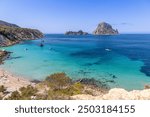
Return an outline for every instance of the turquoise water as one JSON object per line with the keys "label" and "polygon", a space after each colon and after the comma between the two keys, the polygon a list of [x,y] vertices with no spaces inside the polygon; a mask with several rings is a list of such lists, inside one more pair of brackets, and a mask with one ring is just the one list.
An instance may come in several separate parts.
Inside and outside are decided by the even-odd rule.
{"label": "turquoise water", "polygon": [[102,81],[108,84],[111,88],[116,87],[120,87],[124,88],[128,90],[137,89],[143,89],[144,85],[150,83],[150,35],[126,35],[104,36],[94,36],[90,35],[86,36],[76,36],[54,35],[47,35],[41,40],[44,40],[44,46],[40,48],[41,39],[37,40],[27,41],[20,44],[4,48],[5,49],[12,52],[11,58],[5,61],[5,64],[0,66],[13,73],[24,77],[33,80],[33,79],[42,80],[47,76],[53,73],[64,72],[68,74],[72,79],[89,78],[94,78]]}

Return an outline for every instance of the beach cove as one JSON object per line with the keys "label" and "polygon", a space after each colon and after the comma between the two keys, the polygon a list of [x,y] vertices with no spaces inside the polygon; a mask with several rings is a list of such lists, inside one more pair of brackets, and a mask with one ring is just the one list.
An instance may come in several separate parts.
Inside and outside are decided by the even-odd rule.
{"label": "beach cove", "polygon": [[[150,89],[138,90],[127,91],[123,89],[119,88],[113,88],[109,90],[110,91],[104,93],[102,90],[104,89],[99,89],[95,88],[95,89],[87,87],[86,88],[86,89],[89,88],[88,90],[92,92],[93,92],[93,96],[92,94],[88,94],[82,93],[84,94],[79,94],[71,96],[70,99],[75,100],[149,100],[150,98]],[[10,92],[5,95],[3,95],[3,99],[8,98],[13,92],[18,91],[19,91],[20,88],[30,86],[37,87],[35,86],[39,84],[38,83],[34,83],[24,78],[16,76],[2,69],[0,69],[0,86],[2,85],[7,88],[7,92]],[[0,96],[2,95],[0,92]]]}
{"label": "beach cove", "polygon": [[77,36],[55,35],[46,35],[42,40],[44,40],[44,46],[40,48],[41,38],[40,40],[26,41],[20,44],[8,47],[1,48],[11,52],[12,52],[11,57],[4,62],[6,63],[0,66],[0,67],[4,69],[17,75],[22,76],[31,80],[42,80],[50,74],[61,72],[65,72],[70,77],[75,80],[85,78],[100,80],[109,85],[110,88],[123,88],[127,90],[139,89],[143,89],[144,85],[149,84],[150,80],[149,71],[149,55],[148,53],[150,48],[149,47],[150,40],[149,39],[150,35],[132,35],[127,35],[102,36],[86,35],[88,36]]}
{"label": "beach cove", "polygon": [[[150,80],[149,74],[149,70],[147,69],[142,70],[143,67],[149,67],[147,63],[149,56],[145,54],[149,49],[149,35],[145,35],[145,40],[138,40],[144,35],[125,35],[103,36],[94,36],[90,35],[82,36],[68,36],[58,34],[60,35],[45,35],[45,37],[39,40],[25,41],[19,44],[7,47],[1,47],[1,50],[6,50],[13,53],[8,57],[0,67],[0,77],[1,75],[0,85],[4,85],[7,89],[8,92],[12,92],[18,90],[22,87],[26,87],[30,85],[34,87],[39,84],[31,81],[43,81],[48,75],[56,73],[63,72],[67,74],[72,80],[87,79],[94,79],[100,81],[105,85],[111,89],[107,91],[109,92],[102,93],[102,87],[99,92],[96,88],[89,89],[96,93],[95,94],[89,95],[84,93],[80,95],[76,95],[69,97],[72,99],[135,99],[149,99],[150,90],[148,89]],[[135,39],[134,47],[130,38]],[[44,47],[40,47],[41,41],[43,42]],[[140,43],[140,48],[144,50],[140,50],[137,47]],[[142,90],[145,86],[146,90]],[[142,51],[142,53],[139,52]]]}

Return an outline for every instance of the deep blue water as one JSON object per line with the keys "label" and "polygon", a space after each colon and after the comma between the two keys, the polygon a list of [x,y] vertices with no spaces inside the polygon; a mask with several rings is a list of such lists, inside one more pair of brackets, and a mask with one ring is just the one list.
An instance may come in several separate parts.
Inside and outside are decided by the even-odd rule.
{"label": "deep blue water", "polygon": [[52,35],[47,35],[41,40],[44,40],[44,46],[40,48],[41,39],[32,41],[27,41],[17,45],[4,48],[7,50],[13,52],[11,57],[11,59],[5,61],[5,64],[1,66],[11,72],[25,77],[31,79],[36,79],[41,80],[50,74],[58,72],[64,72],[68,74],[72,79],[89,78],[94,78],[102,81],[106,83],[111,87],[121,87],[129,90],[136,89],[142,89],[145,85],[150,83],[150,34],[126,34],[106,36],[95,36],[91,35],[83,36],[67,36],[59,34],[55,35]]}

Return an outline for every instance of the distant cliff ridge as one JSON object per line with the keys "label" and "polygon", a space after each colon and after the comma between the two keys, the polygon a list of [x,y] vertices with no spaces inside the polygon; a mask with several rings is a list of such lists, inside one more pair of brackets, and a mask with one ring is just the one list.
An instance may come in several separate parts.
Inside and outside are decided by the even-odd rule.
{"label": "distant cliff ridge", "polygon": [[20,27],[18,25],[9,23],[4,21],[0,20],[0,26],[4,26],[15,27]]}
{"label": "distant cliff ridge", "polygon": [[72,31],[68,31],[64,34],[67,35],[87,35],[88,33],[87,32],[83,32],[82,30],[77,31],[79,32]]}
{"label": "distant cliff ridge", "polygon": [[0,46],[8,46],[21,42],[19,41],[28,40],[33,40],[38,38],[42,38],[43,36],[42,32],[39,32],[41,31],[35,29],[21,28],[18,26],[14,24],[12,24],[2,21],[0,21]]}
{"label": "distant cliff ridge", "polygon": [[111,25],[105,22],[103,22],[99,24],[96,29],[93,33],[95,35],[110,35],[119,34],[118,30],[117,29],[113,29]]}

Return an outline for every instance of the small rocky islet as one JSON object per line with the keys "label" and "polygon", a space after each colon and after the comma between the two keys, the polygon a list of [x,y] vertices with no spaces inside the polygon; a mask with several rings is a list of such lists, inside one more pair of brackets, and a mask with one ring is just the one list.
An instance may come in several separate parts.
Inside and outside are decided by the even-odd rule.
{"label": "small rocky islet", "polygon": [[[113,29],[111,25],[110,24],[105,22],[102,22],[98,24],[97,28],[93,31],[93,35],[114,35],[119,34],[118,30],[117,29]],[[80,30],[76,32],[74,31],[68,31],[64,34],[67,35],[88,35],[88,33],[86,32],[82,32],[84,31]]]}
{"label": "small rocky islet", "polygon": [[103,22],[99,24],[98,25],[96,29],[93,33],[95,35],[114,35],[119,34],[119,33],[117,29],[113,29],[111,25],[105,22]]}
{"label": "small rocky islet", "polygon": [[84,32],[81,30],[77,31],[78,32],[74,31],[68,31],[64,34],[67,35],[88,35],[88,33],[86,32]]}

